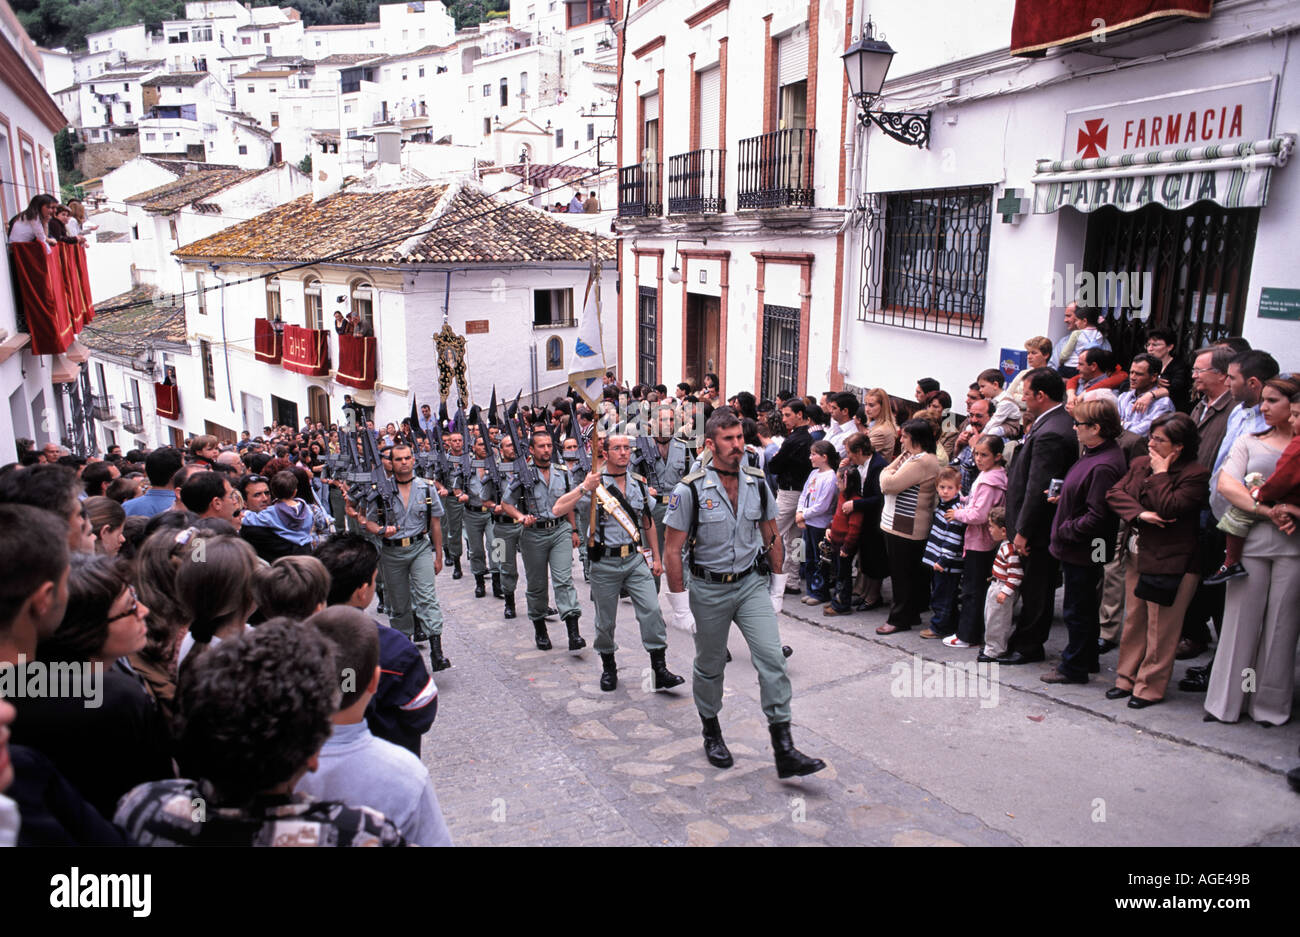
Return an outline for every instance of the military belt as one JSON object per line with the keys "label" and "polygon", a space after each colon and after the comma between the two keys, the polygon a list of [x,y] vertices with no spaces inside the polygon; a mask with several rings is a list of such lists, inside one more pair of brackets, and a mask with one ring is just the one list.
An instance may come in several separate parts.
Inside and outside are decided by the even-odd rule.
{"label": "military belt", "polygon": [[391,545],[403,547],[409,546],[422,540],[427,537],[427,533],[422,533],[413,537],[387,539],[382,542],[387,545]]}
{"label": "military belt", "polygon": [[693,577],[712,583],[734,583],[748,576],[757,569],[757,563],[741,572],[719,573],[708,570],[703,567],[691,564],[690,570]]}

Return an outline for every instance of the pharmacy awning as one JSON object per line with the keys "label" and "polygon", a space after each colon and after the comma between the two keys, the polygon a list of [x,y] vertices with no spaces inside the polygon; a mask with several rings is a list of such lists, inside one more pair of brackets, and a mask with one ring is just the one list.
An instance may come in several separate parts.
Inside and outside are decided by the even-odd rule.
{"label": "pharmacy awning", "polygon": [[1296,134],[1284,134],[1254,142],[1160,149],[1072,160],[1039,160],[1032,181],[1035,185],[1034,213],[1051,213],[1067,206],[1086,213],[1108,205],[1128,212],[1156,203],[1172,210],[1182,210],[1196,202],[1208,200],[1227,208],[1258,207],[1266,204],[1272,170],[1285,166],[1295,146]]}

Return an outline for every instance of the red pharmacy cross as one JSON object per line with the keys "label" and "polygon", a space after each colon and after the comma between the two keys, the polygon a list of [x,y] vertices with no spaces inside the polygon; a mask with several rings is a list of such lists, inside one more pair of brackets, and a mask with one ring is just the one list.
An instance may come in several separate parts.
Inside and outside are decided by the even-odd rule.
{"label": "red pharmacy cross", "polygon": [[1106,148],[1108,136],[1108,127],[1104,125],[1104,119],[1091,119],[1085,121],[1085,129],[1079,129],[1077,148],[1082,158],[1095,158],[1100,155],[1099,151]]}

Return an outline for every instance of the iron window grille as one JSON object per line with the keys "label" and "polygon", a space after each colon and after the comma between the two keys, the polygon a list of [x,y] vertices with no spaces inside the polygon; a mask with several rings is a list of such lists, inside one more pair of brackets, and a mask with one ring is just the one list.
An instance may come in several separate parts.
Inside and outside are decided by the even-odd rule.
{"label": "iron window grille", "polygon": [[[1144,350],[1148,329],[1158,326],[1175,331],[1180,352],[1202,347],[1225,337],[1242,334],[1259,213],[1257,208],[1226,209],[1207,200],[1182,211],[1171,211],[1155,204],[1127,214],[1109,206],[1089,214],[1083,266],[1095,286],[1092,303],[1102,309],[1107,338],[1122,363]],[[1065,284],[1072,297],[1074,284]]]}
{"label": "iron window grille", "polygon": [[993,187],[978,186],[890,193],[875,193],[866,195],[863,242],[860,321],[969,338],[983,339]]}
{"label": "iron window grille", "polygon": [[811,128],[791,128],[772,132],[740,141],[739,148],[737,205],[739,210],[794,207],[812,207],[814,203],[813,161],[815,130]]}
{"label": "iron window grille", "polygon": [[800,309],[764,304],[763,316],[761,399],[774,399],[777,393],[783,390],[797,390],[798,385]]}
{"label": "iron window grille", "polygon": [[725,149],[701,149],[671,157],[669,163],[669,213],[674,214],[693,214],[720,213],[725,211]]}
{"label": "iron window grille", "polygon": [[662,163],[644,163],[619,168],[618,201],[618,217],[656,217],[662,215],[662,201],[660,181],[662,168]]}

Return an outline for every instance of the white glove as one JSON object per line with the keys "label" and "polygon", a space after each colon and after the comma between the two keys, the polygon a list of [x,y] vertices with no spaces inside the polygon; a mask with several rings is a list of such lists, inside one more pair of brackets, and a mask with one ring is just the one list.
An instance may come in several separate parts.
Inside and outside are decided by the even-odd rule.
{"label": "white glove", "polygon": [[689,604],[689,593],[685,591],[678,593],[668,591],[667,595],[672,612],[671,624],[676,628],[691,634],[696,634],[696,628]]}
{"label": "white glove", "polygon": [[782,610],[786,583],[788,578],[788,574],[782,573],[773,573],[771,576],[771,585],[770,594],[775,614],[779,615]]}

